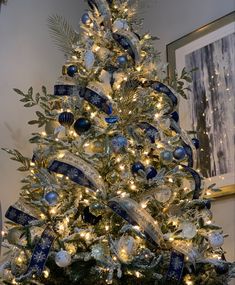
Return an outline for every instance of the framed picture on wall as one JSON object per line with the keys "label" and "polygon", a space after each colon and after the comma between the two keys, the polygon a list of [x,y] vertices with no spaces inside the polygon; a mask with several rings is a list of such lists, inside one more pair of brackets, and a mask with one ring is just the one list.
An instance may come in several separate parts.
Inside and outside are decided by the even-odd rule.
{"label": "framed picture on wall", "polygon": [[235,136],[234,132],[235,118],[235,12],[233,12],[167,45],[167,54],[169,65],[169,76],[173,78],[175,71],[180,73],[185,66],[188,71],[196,69],[192,74],[192,82],[190,87],[192,91],[188,95],[188,99],[181,98],[179,106],[180,120],[181,127],[185,129],[194,131],[200,142],[200,148],[197,153],[197,161],[195,166],[205,178],[205,182],[207,186],[216,183],[216,186],[223,190],[216,195],[218,196],[230,194],[235,194],[235,150],[234,146]]}

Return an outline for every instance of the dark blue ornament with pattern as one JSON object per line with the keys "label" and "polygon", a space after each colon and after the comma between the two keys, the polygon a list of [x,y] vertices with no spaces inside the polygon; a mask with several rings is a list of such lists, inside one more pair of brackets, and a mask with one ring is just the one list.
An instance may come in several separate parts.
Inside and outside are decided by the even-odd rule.
{"label": "dark blue ornament with pattern", "polygon": [[178,147],[174,150],[173,154],[174,158],[178,160],[180,160],[184,159],[186,155],[186,151],[185,151],[184,147]]}
{"label": "dark blue ornament with pattern", "polygon": [[133,174],[139,174],[137,173],[141,170],[145,171],[145,169],[144,165],[140,162],[136,162],[132,165],[131,170]]}
{"label": "dark blue ornament with pattern", "polygon": [[81,18],[82,23],[86,25],[89,25],[91,22],[91,20],[88,13],[84,13]]}
{"label": "dark blue ornament with pattern", "polygon": [[192,141],[192,142],[197,150],[198,148],[199,150],[200,144],[200,143],[198,139],[197,138],[193,138]]}
{"label": "dark blue ornament with pattern", "polygon": [[76,65],[71,65],[67,67],[67,72],[68,76],[73,77],[75,76],[78,71],[78,69]]}
{"label": "dark blue ornament with pattern", "polygon": [[81,134],[88,131],[91,128],[91,124],[90,120],[89,120],[86,118],[79,118],[74,124],[74,129],[76,132],[76,133],[80,135]]}
{"label": "dark blue ornament with pattern", "polygon": [[65,126],[69,127],[73,124],[74,120],[74,115],[70,112],[63,112],[59,115],[58,119],[59,123],[63,126]]}
{"label": "dark blue ornament with pattern", "polygon": [[52,191],[47,193],[46,193],[44,197],[44,198],[49,205],[51,206],[55,206],[57,204],[59,197],[58,193],[54,191]]}
{"label": "dark blue ornament with pattern", "polygon": [[149,181],[149,179],[153,179],[157,174],[157,170],[152,166],[148,166],[150,167],[147,167],[146,172],[146,177]]}

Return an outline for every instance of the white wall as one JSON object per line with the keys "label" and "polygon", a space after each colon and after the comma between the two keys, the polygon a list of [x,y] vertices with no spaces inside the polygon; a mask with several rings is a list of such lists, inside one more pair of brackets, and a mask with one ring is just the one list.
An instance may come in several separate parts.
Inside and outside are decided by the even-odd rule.
{"label": "white wall", "polygon": [[[26,123],[34,117],[33,110],[24,108],[22,103],[19,101],[20,97],[13,92],[12,88],[16,87],[25,91],[32,85],[36,91],[40,91],[41,85],[46,85],[51,93],[54,83],[61,72],[61,67],[64,61],[64,56],[53,43],[48,30],[47,23],[48,17],[53,14],[58,14],[63,16],[77,29],[82,14],[85,8],[85,2],[81,0],[9,0],[7,6],[3,5],[0,15],[0,147],[17,148],[26,155],[31,156],[31,146],[27,141],[31,133],[36,128],[30,128]],[[10,161],[8,156],[0,150],[0,199],[2,202],[4,212],[11,203],[15,202],[21,186],[19,182],[21,175],[16,169],[18,164]]]}

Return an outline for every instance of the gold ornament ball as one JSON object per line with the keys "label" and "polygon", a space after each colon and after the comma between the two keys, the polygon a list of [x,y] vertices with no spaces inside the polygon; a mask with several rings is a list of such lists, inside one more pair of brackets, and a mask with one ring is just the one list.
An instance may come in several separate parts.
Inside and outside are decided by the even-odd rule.
{"label": "gold ornament ball", "polygon": [[53,135],[56,128],[60,126],[60,124],[56,121],[48,121],[45,125],[45,131],[47,135]]}

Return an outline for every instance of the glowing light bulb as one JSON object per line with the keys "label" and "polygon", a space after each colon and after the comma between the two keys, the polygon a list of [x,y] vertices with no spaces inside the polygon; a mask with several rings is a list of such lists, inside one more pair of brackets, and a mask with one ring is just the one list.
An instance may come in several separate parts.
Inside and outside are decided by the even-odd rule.
{"label": "glowing light bulb", "polygon": [[49,276],[49,269],[48,271],[47,269],[43,271],[43,274],[45,278],[48,278]]}

